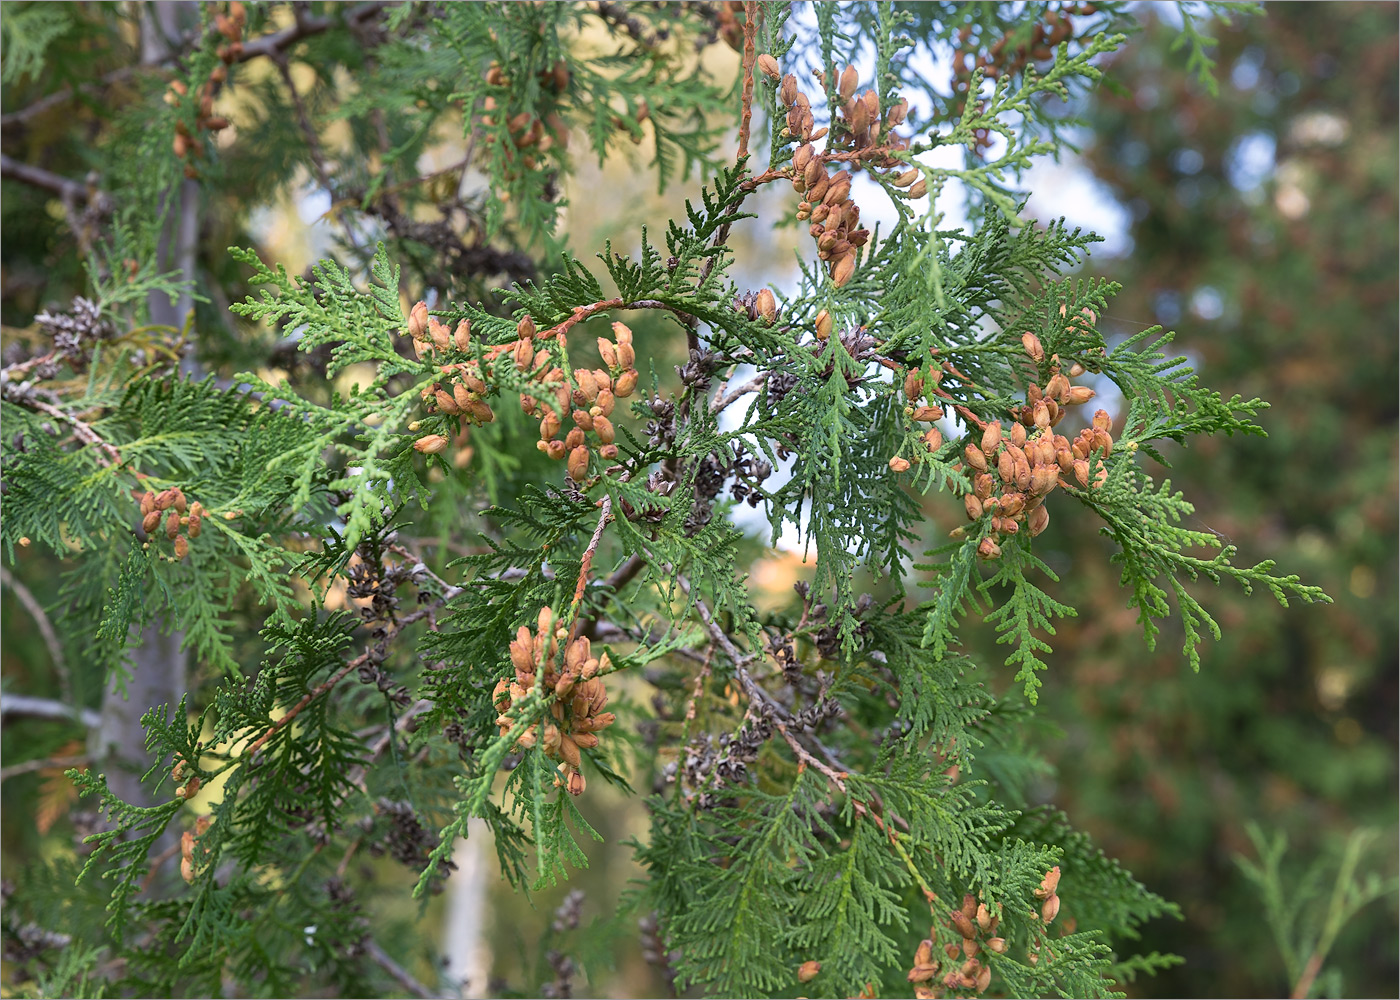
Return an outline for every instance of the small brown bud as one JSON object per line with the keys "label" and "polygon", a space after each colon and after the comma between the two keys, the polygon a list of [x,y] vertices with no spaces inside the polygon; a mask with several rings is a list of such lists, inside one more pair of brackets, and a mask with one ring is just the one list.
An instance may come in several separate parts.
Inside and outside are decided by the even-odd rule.
{"label": "small brown bud", "polygon": [[1014,483],[1016,474],[1016,465],[1013,456],[1009,450],[1003,450],[997,458],[997,469],[1000,479],[1005,483]]}
{"label": "small brown bud", "polygon": [[789,73],[782,78],[779,94],[783,104],[788,107],[792,107],[796,102],[799,91],[796,77]]}
{"label": "small brown bud", "polygon": [[1058,484],[1059,474],[1058,466],[1037,466],[1032,470],[1029,487],[1029,492],[1037,496],[1042,496],[1048,493]]}
{"label": "small brown bud", "polygon": [[933,941],[927,938],[922,940],[916,950],[915,961],[915,966],[924,966],[931,965],[933,961]]}
{"label": "small brown bud", "polygon": [[156,510],[156,495],[152,491],[148,491],[140,498],[140,509],[143,516],[151,513]]}
{"label": "small brown bud", "polygon": [[593,418],[590,412],[580,409],[575,409],[572,414],[572,418],[577,426],[586,431],[593,431]]}
{"label": "small brown bud", "polygon": [[452,345],[451,330],[435,317],[429,317],[428,324],[428,333],[434,347],[439,351],[445,352],[451,349]]}
{"label": "small brown bud", "polygon": [[984,510],[984,506],[981,500],[974,494],[968,494],[963,497],[965,509],[969,520],[974,521],[983,516]]}
{"label": "small brown bud", "polygon": [[188,552],[188,544],[187,539],[183,536],[177,536],[174,541],[174,553],[177,559],[184,559]]}
{"label": "small brown bud", "polygon": [[814,960],[809,960],[804,962],[800,965],[797,974],[798,981],[805,983],[810,981],[817,976],[821,968],[821,962]]}
{"label": "small brown bud", "polygon": [[1033,413],[1033,421],[1035,426],[1043,430],[1051,426],[1051,419],[1046,399],[1041,399],[1034,404]]}
{"label": "small brown bud", "polygon": [[536,327],[530,315],[526,314],[517,324],[517,337],[523,339],[533,339],[536,333]]}
{"label": "small brown bud", "polygon": [[985,942],[987,948],[991,951],[997,954],[1004,954],[1008,948],[1006,939],[999,937],[994,937]]}
{"label": "small brown bud", "polygon": [[1051,894],[1043,903],[1041,909],[1041,916],[1043,921],[1047,924],[1052,923],[1060,909],[1060,897],[1056,894]]}
{"label": "small brown bud", "polygon": [[999,500],[998,508],[1004,517],[1013,517],[1025,508],[1025,498],[1023,494],[1011,492],[1002,495]]}
{"label": "small brown bud", "polygon": [[1083,365],[1075,361],[1070,367],[1069,372],[1070,377],[1077,377],[1081,376],[1085,373],[1085,369]]}
{"label": "small brown bud", "polygon": [[[462,408],[457,401],[454,395],[448,393],[444,390],[439,388],[434,391],[434,398],[440,410],[445,413],[454,415],[461,414]],[[460,386],[456,388],[464,388]]]}
{"label": "small brown bud", "polygon": [[1070,390],[1069,380],[1061,373],[1055,373],[1046,385],[1044,395],[1060,402],[1065,402]]}
{"label": "small brown bud", "polygon": [[916,408],[911,416],[912,420],[920,422],[929,422],[944,418],[945,414],[941,407],[921,406]]}
{"label": "small brown bud", "polygon": [[592,402],[598,396],[598,384],[591,370],[583,369],[577,369],[574,374],[576,383],[582,396],[582,401]]}
{"label": "small brown bud", "polygon": [[582,483],[586,476],[589,459],[589,451],[585,446],[573,448],[569,453],[567,470],[570,478],[577,483]]}
{"label": "small brown bud", "polygon": [[601,388],[594,403],[602,416],[610,416],[615,407],[615,396],[611,389]]}
{"label": "small brown bud", "polygon": [[630,341],[628,342],[619,342],[617,346],[617,355],[619,364],[624,370],[633,368],[635,361],[635,351]]}
{"label": "small brown bud", "polygon": [[824,341],[828,339],[831,333],[833,321],[830,314],[827,310],[823,309],[817,315],[815,319],[815,326],[817,339]]}
{"label": "small brown bud", "polygon": [[982,993],[989,987],[991,978],[991,970],[990,966],[982,966],[975,976],[973,985],[977,992]]}
{"label": "small brown bud", "polygon": [[1059,866],[1054,866],[1043,878],[1039,886],[1032,894],[1039,899],[1045,899],[1055,894],[1061,878],[1061,870]]}
{"label": "small brown bud", "polygon": [[964,956],[968,958],[972,958],[976,956],[980,949],[979,943],[975,939],[965,938],[963,942],[962,949]]}
{"label": "small brown bud", "polygon": [[927,182],[923,179],[919,179],[908,191],[908,197],[913,200],[918,200],[924,198],[927,192]]}
{"label": "small brown bud", "polygon": [[984,538],[980,544],[978,550],[978,555],[983,559],[988,561],[997,559],[1001,554],[1000,547],[990,538]]}
{"label": "small brown bud", "polygon": [[1106,410],[1100,409],[1095,412],[1092,424],[1093,428],[1107,432],[1111,430],[1112,424],[1112,419]]}
{"label": "small brown bud", "polygon": [[981,441],[981,450],[989,457],[995,454],[1001,443],[1002,435],[1002,426],[1000,421],[989,423],[984,431]]}
{"label": "small brown bud", "polygon": [[619,398],[626,398],[630,396],[634,390],[637,383],[638,375],[636,369],[629,369],[624,371],[619,376],[614,391],[615,395]]}
{"label": "small brown bud", "polygon": [[838,92],[843,101],[852,97],[858,84],[858,74],[854,66],[848,65],[839,77]]}
{"label": "small brown bud", "polygon": [[888,462],[890,469],[898,473],[907,471],[912,466],[908,460],[898,456],[894,456]]}
{"label": "small brown bud", "polygon": [[167,538],[173,541],[178,536],[180,525],[180,516],[177,511],[171,510],[166,518],[165,531]]}
{"label": "small brown bud", "polygon": [[1037,536],[1045,530],[1049,522],[1049,517],[1048,510],[1042,505],[1032,510],[1028,516],[1027,523],[1031,536],[1033,537]]}
{"label": "small brown bud", "polygon": [[906,396],[911,402],[923,395],[923,378],[922,373],[918,368],[910,370],[906,375],[904,382],[904,391]]}
{"label": "small brown bud", "polygon": [[1066,400],[1067,405],[1079,405],[1085,403],[1094,397],[1096,394],[1094,390],[1087,386],[1071,386],[1066,393]]}
{"label": "small brown bud", "polygon": [[142,524],[143,531],[148,535],[154,533],[161,523],[162,517],[162,512],[158,510],[152,510],[144,516]]}
{"label": "small brown bud", "polygon": [[586,786],[586,782],[583,775],[577,770],[570,770],[565,783],[568,793],[573,797],[579,797],[585,790]]}
{"label": "small brown bud", "polygon": [[418,438],[413,445],[414,449],[424,454],[436,454],[445,450],[449,442],[445,435],[431,434]]}
{"label": "small brown bud", "polygon": [[[953,926],[963,938],[974,938],[977,932],[968,916],[960,910],[956,910],[950,912],[950,918]],[[988,538],[984,543],[990,541]]]}
{"label": "small brown bud", "polygon": [[984,903],[979,903],[976,912],[976,919],[979,929],[985,933],[991,929],[992,923],[992,917],[989,907]]}
{"label": "small brown bud", "polygon": [[988,473],[981,473],[974,476],[974,494],[981,500],[985,501],[990,497],[994,488],[994,481],[992,476]]}
{"label": "small brown bud", "polygon": [[799,147],[794,151],[792,163],[794,171],[798,173],[804,173],[814,154],[814,148],[809,142]]}
{"label": "small brown bud", "polygon": [[775,297],[770,289],[765,288],[759,291],[755,299],[755,308],[758,314],[765,322],[770,324],[776,321],[777,315],[777,310]]}
{"label": "small brown bud", "polygon": [[600,356],[604,363],[610,368],[614,368],[618,367],[618,359],[615,345],[610,341],[603,337],[597,337],[597,343]]}
{"label": "small brown bud", "polygon": [[779,65],[772,55],[765,53],[757,56],[757,66],[759,70],[772,79],[779,80],[781,75]]}
{"label": "small brown bud", "polygon": [[893,182],[894,186],[901,188],[907,187],[915,182],[920,176],[920,171],[916,168],[911,168],[897,175]]}
{"label": "small brown bud", "polygon": [[561,427],[561,420],[558,414],[553,410],[546,410],[540,424],[540,438],[546,442],[551,440],[558,434]]}
{"label": "small brown bud", "polygon": [[844,286],[853,275],[855,268],[855,257],[853,253],[840,259],[832,269],[832,280],[834,285],[839,288]]}
{"label": "small brown bud", "polygon": [[969,466],[979,472],[984,472],[988,470],[987,458],[980,448],[972,444],[968,444],[964,449],[963,455],[965,460]]}
{"label": "small brown bud", "polygon": [[1012,444],[1018,447],[1024,446],[1027,438],[1027,431],[1025,426],[1018,422],[1012,426],[1010,437]]}
{"label": "small brown bud", "polygon": [[490,406],[482,399],[476,399],[471,401],[465,409],[468,415],[477,425],[494,422],[494,413]]}
{"label": "small brown bud", "polygon": [[943,446],[943,437],[941,431],[936,427],[932,427],[923,435],[922,439],[928,447],[931,452],[936,452]]}
{"label": "small brown bud", "polygon": [[1033,333],[1027,332],[1022,335],[1021,340],[1024,349],[1031,358],[1038,363],[1044,360],[1044,349],[1039,338]]}
{"label": "small brown bud", "polygon": [[594,431],[598,436],[601,442],[608,445],[613,444],[615,437],[615,430],[611,421],[605,416],[600,414],[592,418]]}

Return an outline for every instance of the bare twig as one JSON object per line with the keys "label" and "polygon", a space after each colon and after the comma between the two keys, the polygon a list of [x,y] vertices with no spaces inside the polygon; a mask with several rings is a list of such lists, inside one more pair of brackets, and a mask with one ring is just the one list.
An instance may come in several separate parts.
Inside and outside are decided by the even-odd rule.
{"label": "bare twig", "polygon": [[361,943],[367,955],[407,991],[420,998],[432,998],[437,996],[400,965],[372,938],[367,936]]}
{"label": "bare twig", "polygon": [[89,190],[84,184],[42,168],[19,161],[5,154],[0,153],[0,175],[21,181],[57,195],[64,200],[77,203],[86,202],[89,197]]}
{"label": "bare twig", "polygon": [[49,651],[54,670],[58,678],[64,702],[71,703],[73,699],[71,679],[61,645],[52,624],[42,606],[25,584],[13,576],[8,569],[0,567],[0,584],[10,587],[34,620]]}
{"label": "bare twig", "polygon": [[0,783],[14,776],[49,769],[63,769],[87,764],[90,758],[85,754],[78,754],[35,759],[6,767],[0,769]]}
{"label": "bare twig", "polygon": [[612,515],[612,495],[605,495],[601,502],[601,513],[595,530],[581,560],[580,570],[570,608],[570,613],[573,619],[569,641],[577,638],[583,622],[577,615],[587,584],[588,576],[594,556],[599,545],[606,526]]}
{"label": "bare twig", "polygon": [[776,720],[774,724],[799,760],[799,767],[812,766],[825,776],[842,792],[846,791],[844,779],[848,776],[846,772],[837,772],[827,766],[806,750],[796,738],[790,734],[785,723]]}
{"label": "bare twig", "polygon": [[99,450],[98,459],[103,465],[112,466],[121,462],[121,455],[117,448],[104,440],[85,422],[55,406],[33,398],[17,398],[13,400],[19,405],[45,414],[70,425],[74,431],[74,436],[84,443],[96,446]]}
{"label": "bare twig", "polygon": [[334,193],[334,185],[319,137],[311,121],[305,105],[292,77],[289,60],[284,51],[280,50],[273,53],[272,58],[289,92],[301,132],[321,186],[329,193]]}
{"label": "bare twig", "polygon": [[65,719],[77,721],[89,728],[95,729],[101,726],[101,715],[92,709],[78,708],[50,699],[21,695],[5,694],[0,700],[0,717],[15,716],[50,719]]}
{"label": "bare twig", "polygon": [[756,59],[755,42],[757,11],[758,5],[756,0],[745,0],[744,5],[745,19],[744,34],[742,108],[737,157],[740,161],[747,157],[752,117],[752,107],[754,84],[754,68]]}
{"label": "bare twig", "polygon": [[719,392],[710,407],[711,413],[718,413],[742,396],[762,389],[768,379],[768,373],[761,373],[740,386],[730,389],[727,381],[723,383]]}

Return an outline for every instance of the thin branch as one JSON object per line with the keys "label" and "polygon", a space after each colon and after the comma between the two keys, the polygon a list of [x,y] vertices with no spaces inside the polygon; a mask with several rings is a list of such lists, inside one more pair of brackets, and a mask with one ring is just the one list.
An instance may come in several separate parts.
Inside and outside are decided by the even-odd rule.
{"label": "thin branch", "polygon": [[407,991],[420,998],[432,998],[437,996],[402,967],[372,938],[367,936],[361,943],[367,955]]}
{"label": "thin branch", "polygon": [[101,715],[92,709],[74,707],[51,699],[20,695],[6,694],[0,698],[0,718],[16,716],[60,720],[69,720],[76,721],[91,729],[95,729],[101,727]]}
{"label": "thin branch", "polygon": [[768,379],[768,373],[761,373],[742,385],[732,389],[728,388],[728,381],[722,384],[721,389],[716,398],[711,404],[710,409],[712,414],[718,413],[742,396],[762,389]]}
{"label": "thin branch", "polygon": [[305,105],[292,77],[289,60],[283,51],[279,50],[273,54],[272,58],[289,92],[301,132],[321,186],[329,193],[334,194],[333,182],[319,137],[311,121]]}
{"label": "thin branch", "polygon": [[2,768],[0,768],[0,783],[12,777],[28,773],[49,769],[64,769],[83,765],[89,763],[89,757],[85,753],[76,755],[60,756],[32,760]]}
{"label": "thin branch", "polygon": [[84,443],[96,446],[99,450],[98,459],[105,467],[120,464],[122,460],[119,450],[99,436],[87,423],[55,406],[36,399],[16,397],[11,400],[17,404],[47,415],[70,425],[74,431],[74,436]]}
{"label": "thin branch", "polygon": [[10,587],[34,620],[48,649],[55,672],[58,678],[64,702],[70,703],[74,700],[71,679],[62,648],[52,624],[42,606],[25,584],[10,573],[8,569],[0,567],[0,584]]}
{"label": "thin branch", "polygon": [[806,750],[796,738],[789,733],[786,724],[775,720],[774,725],[783,737],[799,760],[799,767],[812,766],[825,776],[842,792],[846,791],[844,779],[848,776],[847,772],[837,772],[827,766]]}
{"label": "thin branch", "polygon": [[601,512],[596,528],[582,557],[579,574],[569,612],[573,618],[570,641],[577,637],[583,622],[576,616],[586,588],[588,576],[594,556],[599,545],[606,526],[612,515],[612,499],[610,494],[604,496],[601,502]]}
{"label": "thin branch", "polygon": [[6,154],[0,153],[0,176],[9,177],[53,193],[66,201],[76,202],[86,202],[89,198],[89,190],[84,184],[42,168],[19,161]]}
{"label": "thin branch", "polygon": [[754,68],[756,59],[755,38],[757,27],[757,0],[745,0],[744,5],[745,18],[744,33],[742,107],[737,157],[741,161],[747,157],[753,111],[752,106],[754,86]]}

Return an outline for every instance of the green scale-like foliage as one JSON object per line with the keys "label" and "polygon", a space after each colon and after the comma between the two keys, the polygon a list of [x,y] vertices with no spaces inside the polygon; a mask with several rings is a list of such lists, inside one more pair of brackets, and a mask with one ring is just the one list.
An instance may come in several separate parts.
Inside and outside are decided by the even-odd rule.
{"label": "green scale-like foliage", "polygon": [[[458,841],[484,820],[506,880],[519,891],[549,891],[585,867],[605,831],[574,796],[648,789],[649,835],[632,845],[647,877],[625,900],[654,914],[679,988],[718,996],[891,995],[918,983],[971,996],[960,967],[1007,995],[1119,996],[1116,983],[1174,960],[1133,950],[1145,922],[1176,913],[1034,796],[1046,773],[1033,706],[1069,606],[1044,543],[982,516],[946,535],[975,486],[964,447],[981,443],[981,425],[1010,422],[1062,370],[1122,394],[1101,482],[1058,481],[1042,490],[1052,516],[1100,522],[1149,645],[1176,604],[1192,666],[1203,635],[1220,631],[1194,589],[1201,577],[1309,602],[1327,598],[1266,561],[1239,568],[1213,534],[1183,527],[1192,505],[1143,467],[1164,441],[1259,432],[1265,404],[1207,390],[1158,328],[1111,345],[1093,322],[1119,287],[1078,274],[1096,236],[1026,221],[1013,176],[1063,143],[1043,106],[1099,80],[1097,58],[1124,43],[1118,4],[1047,58],[974,85],[982,99],[911,116],[908,144],[865,155],[864,172],[895,208],[892,226],[861,236],[848,282],[810,254],[786,294],[746,287],[730,233],[756,219],[749,198],[793,162],[781,84],[759,71],[746,136],[768,155],[721,164],[708,114],[734,107],[746,83],[717,84],[661,35],[698,33],[696,10],[617,5],[451,4],[430,13],[395,7],[366,87],[340,106],[358,143],[392,97],[404,106],[378,142],[376,164],[412,165],[450,110],[460,110],[493,195],[480,224],[547,250],[538,273],[489,302],[433,297],[433,320],[470,336],[426,347],[408,271],[420,250],[379,242],[363,268],[327,259],[301,279],[249,249],[230,251],[251,291],[231,312],[287,338],[317,379],[281,378],[264,365],[226,379],[188,380],[135,355],[134,334],[107,345],[55,416],[19,393],[4,400],[5,555],[33,544],[71,559],[63,596],[111,670],[146,624],[181,629],[208,688],[144,716],[154,805],[124,802],[97,770],[70,773],[111,822],[89,840],[77,892],[106,889],[105,945],[128,963],[125,991],[276,995],[385,988],[360,960],[367,926],[347,900],[365,844],[405,864],[420,901],[450,878]],[[810,59],[837,68],[870,42],[881,108],[920,90],[911,56],[957,39],[1032,28],[1048,5],[818,5],[812,37],[783,4],[765,4],[750,36],[785,69]],[[661,183],[706,168],[713,177],[676,220],[640,231],[632,254],[606,243],[594,261],[557,251],[557,172],[571,167],[563,148],[521,135],[552,116],[579,124],[600,158],[617,136],[648,136]],[[793,599],[759,609],[745,574],[761,544],[730,516],[742,501],[762,510],[770,544],[794,535],[814,565]],[[183,560],[133,530],[140,492],[178,486],[210,512]],[[599,714],[584,686],[602,686],[614,719],[573,763],[550,737]],[[835,71],[807,86],[836,153],[849,124]],[[560,388],[575,424],[567,479],[539,421]],[[152,854],[184,832],[182,881],[148,897]],[[322,69],[361,64],[346,33],[327,26],[306,57]],[[608,437],[592,342],[623,318],[597,356],[635,348],[635,364],[602,362],[617,393]],[[543,679],[587,640],[599,674],[568,689]],[[360,210],[381,209],[389,173],[360,163],[353,174]],[[977,206],[968,229],[946,228],[939,200],[956,181]],[[984,907],[978,965],[964,967],[959,910]],[[7,80],[46,46],[43,19],[27,17]],[[971,619],[1007,648],[1008,691],[978,645]],[[469,371],[491,420],[439,394]],[[934,169],[918,157],[945,145],[966,147],[964,167]],[[727,6],[709,29],[743,49],[744,31]],[[917,406],[936,407],[941,443],[930,448]],[[600,52],[579,40],[601,18],[613,43]],[[186,831],[196,783],[218,789]],[[262,628],[235,645],[236,621],[248,612]],[[285,115],[322,117],[328,107],[290,102]],[[80,983],[82,967],[54,967],[52,983]],[[168,291],[149,268],[136,287]],[[140,300],[106,298],[107,317]],[[930,950],[937,973],[909,971]],[[669,343],[685,343],[672,379]],[[906,34],[931,17],[923,44]],[[548,364],[516,362],[524,346]]]}

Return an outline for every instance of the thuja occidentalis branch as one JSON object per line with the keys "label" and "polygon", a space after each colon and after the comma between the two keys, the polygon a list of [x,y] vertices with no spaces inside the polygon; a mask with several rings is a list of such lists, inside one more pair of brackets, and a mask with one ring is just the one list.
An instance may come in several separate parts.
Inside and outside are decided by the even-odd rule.
{"label": "thuja occidentalis branch", "polygon": [[577,613],[582,601],[593,559],[602,538],[606,526],[612,516],[612,498],[610,494],[604,496],[600,503],[601,513],[596,527],[581,560],[579,574],[570,607],[570,613],[572,624],[569,635],[570,643],[577,638],[583,621]]}

